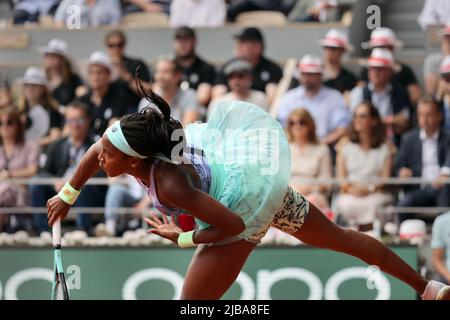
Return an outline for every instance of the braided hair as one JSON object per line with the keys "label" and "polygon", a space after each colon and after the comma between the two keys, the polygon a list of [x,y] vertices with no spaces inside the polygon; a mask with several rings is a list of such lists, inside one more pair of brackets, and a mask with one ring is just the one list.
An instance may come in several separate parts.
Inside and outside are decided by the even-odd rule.
{"label": "braided hair", "polygon": [[[139,112],[130,114],[123,117],[120,122],[123,133],[130,147],[143,156],[154,157],[156,153],[161,153],[168,158],[172,158],[171,154],[174,147],[180,143],[180,141],[172,141],[172,135],[175,130],[180,130],[184,150],[185,139],[183,129],[181,123],[170,116],[170,106],[164,99],[152,91],[150,88],[146,89],[137,75],[140,69],[140,65],[135,72],[136,86],[140,95],[146,98],[149,103],[149,105]],[[158,107],[159,111],[149,106],[151,104]]]}

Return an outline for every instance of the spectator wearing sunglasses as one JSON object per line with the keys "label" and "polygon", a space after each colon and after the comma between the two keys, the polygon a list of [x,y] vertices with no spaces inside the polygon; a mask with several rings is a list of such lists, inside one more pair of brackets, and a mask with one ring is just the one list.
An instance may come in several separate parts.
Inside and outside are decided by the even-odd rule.
{"label": "spectator wearing sunglasses", "polygon": [[229,101],[245,101],[256,105],[268,111],[268,103],[266,95],[263,92],[252,89],[253,79],[253,69],[251,64],[246,59],[237,58],[236,59],[228,63],[224,69],[224,73],[227,78],[227,82],[230,89],[230,92],[220,97],[213,100],[209,106],[208,111],[208,116],[218,102]]}
{"label": "spectator wearing sunglasses", "polygon": [[12,232],[24,226],[25,216],[20,214],[11,219],[12,216],[2,212],[1,207],[23,207],[27,205],[27,190],[26,186],[8,183],[7,179],[14,178],[28,178],[34,175],[38,169],[38,165],[39,147],[37,141],[25,140],[25,128],[23,123],[20,118],[20,114],[15,108],[9,107],[0,110],[0,209],[0,232],[5,231]]}
{"label": "spectator wearing sunglasses", "polygon": [[55,38],[55,39],[50,40],[47,46],[39,48],[39,52],[41,52],[43,56],[43,63],[47,77],[49,87],[52,97],[61,105],[65,106],[75,99],[76,95],[76,89],[82,85],[81,78],[75,73],[69,54],[69,50],[66,42],[63,40]]}
{"label": "spectator wearing sunglasses", "polygon": [[[71,176],[87,150],[94,142],[89,133],[89,128],[91,121],[88,107],[84,104],[80,102],[73,102],[66,107],[65,122],[68,129],[68,136],[60,139],[50,145],[44,157],[44,164],[36,178],[41,178],[58,177],[62,178]],[[107,187],[99,185],[87,185],[74,206],[77,207],[103,207]],[[35,208],[40,207],[45,207],[47,200],[60,190],[64,184],[63,179],[51,185],[43,185],[33,184],[30,188],[32,206]],[[48,230],[47,218],[45,214],[41,214],[36,212],[33,217],[35,228],[38,234],[44,231]],[[77,215],[76,225],[77,229],[82,229],[89,233],[91,225],[90,215],[86,213],[81,213]],[[106,177],[103,172],[99,171],[96,177]]]}
{"label": "spectator wearing sunglasses", "polygon": [[332,162],[329,148],[324,144],[319,143],[315,130],[315,123],[310,113],[304,108],[292,110],[287,121],[286,132],[290,145],[292,164],[292,171],[289,185],[298,192],[304,195],[318,207],[324,209],[329,206],[327,197],[330,190],[330,185],[325,182],[315,182],[310,179],[330,179],[332,176]]}
{"label": "spectator wearing sunglasses", "polygon": [[130,57],[125,55],[125,50],[127,42],[127,36],[120,30],[113,30],[108,32],[104,41],[109,56],[118,74],[117,84],[122,88],[128,102],[128,107],[129,111],[136,111],[136,108],[141,98],[137,91],[137,88],[135,82],[135,73],[139,65],[140,68],[138,76],[144,83],[148,83],[150,80],[150,76],[147,65],[140,59]]}

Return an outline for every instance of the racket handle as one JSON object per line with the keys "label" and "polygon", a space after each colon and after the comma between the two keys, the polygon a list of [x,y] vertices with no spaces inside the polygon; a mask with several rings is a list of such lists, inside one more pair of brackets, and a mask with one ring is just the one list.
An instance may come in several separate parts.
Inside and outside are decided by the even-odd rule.
{"label": "racket handle", "polygon": [[61,219],[58,219],[53,225],[52,230],[53,242],[53,246],[61,245]]}

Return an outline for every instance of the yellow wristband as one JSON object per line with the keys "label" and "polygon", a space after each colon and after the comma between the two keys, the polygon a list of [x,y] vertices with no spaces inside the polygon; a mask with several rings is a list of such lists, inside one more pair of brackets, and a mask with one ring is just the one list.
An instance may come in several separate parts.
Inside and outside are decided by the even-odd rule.
{"label": "yellow wristband", "polygon": [[196,245],[193,241],[193,237],[195,230],[191,230],[193,231],[185,232],[181,233],[178,237],[178,241],[177,241],[180,248],[184,248],[196,246]]}
{"label": "yellow wristband", "polygon": [[63,188],[62,188],[58,194],[61,200],[70,205],[73,205],[75,202],[80,193],[81,192],[77,190],[72,187],[69,183],[70,182],[66,182],[66,183]]}

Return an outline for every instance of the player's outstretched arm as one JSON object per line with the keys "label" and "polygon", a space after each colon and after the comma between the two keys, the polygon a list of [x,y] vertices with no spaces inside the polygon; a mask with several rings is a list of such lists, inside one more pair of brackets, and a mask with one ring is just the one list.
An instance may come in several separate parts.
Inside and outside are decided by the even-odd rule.
{"label": "player's outstretched arm", "polygon": [[[91,146],[85,154],[72,177],[69,182],[70,186],[76,190],[80,190],[83,185],[85,184],[88,179],[96,174],[100,168],[99,163],[98,157],[102,150],[102,147],[100,141],[98,141]],[[59,218],[64,219],[67,215],[71,205],[65,202],[57,195],[48,200],[47,204],[48,218],[48,223],[51,227],[55,221]]]}

